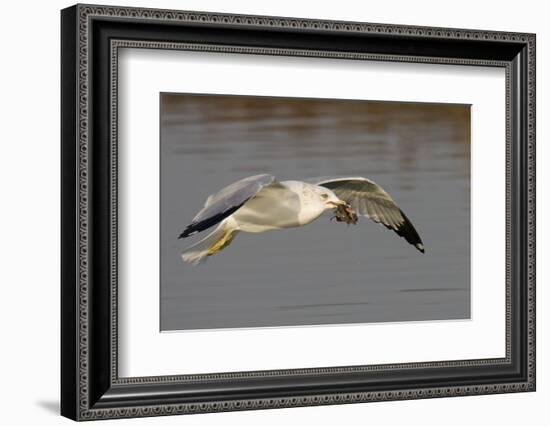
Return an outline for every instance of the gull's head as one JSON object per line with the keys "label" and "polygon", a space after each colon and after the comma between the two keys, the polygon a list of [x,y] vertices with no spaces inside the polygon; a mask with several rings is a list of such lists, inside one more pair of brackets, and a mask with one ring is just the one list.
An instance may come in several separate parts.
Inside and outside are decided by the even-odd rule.
{"label": "gull's head", "polygon": [[316,186],[315,191],[320,198],[326,209],[333,209],[343,205],[347,205],[346,202],[339,199],[334,192],[327,188]]}

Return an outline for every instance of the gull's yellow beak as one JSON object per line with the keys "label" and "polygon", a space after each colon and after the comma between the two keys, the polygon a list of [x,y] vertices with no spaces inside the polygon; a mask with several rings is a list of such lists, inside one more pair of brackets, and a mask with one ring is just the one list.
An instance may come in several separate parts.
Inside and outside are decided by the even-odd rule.
{"label": "gull's yellow beak", "polygon": [[334,208],[338,208],[340,206],[349,206],[347,202],[341,200],[335,201],[329,200],[331,201],[327,201],[326,204],[327,205]]}

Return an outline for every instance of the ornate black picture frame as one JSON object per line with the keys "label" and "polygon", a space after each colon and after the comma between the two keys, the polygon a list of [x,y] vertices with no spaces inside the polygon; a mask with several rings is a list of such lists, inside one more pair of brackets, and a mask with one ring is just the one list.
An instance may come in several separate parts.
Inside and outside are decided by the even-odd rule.
{"label": "ornate black picture frame", "polygon": [[[76,5],[61,12],[62,86],[62,196],[61,371],[61,414],[75,420],[84,420],[255,409],[529,391],[535,391],[535,34],[530,34],[346,22],[83,5]],[[117,279],[117,57],[119,47],[191,50],[270,55],[463,65],[487,65],[506,69],[506,148],[506,354],[505,358],[362,366],[329,366],[325,368],[172,376],[120,378],[118,374]]]}

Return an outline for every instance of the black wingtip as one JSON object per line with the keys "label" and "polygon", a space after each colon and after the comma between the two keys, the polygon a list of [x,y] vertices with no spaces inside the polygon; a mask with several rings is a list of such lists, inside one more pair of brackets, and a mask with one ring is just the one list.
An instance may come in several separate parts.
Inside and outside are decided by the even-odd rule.
{"label": "black wingtip", "polygon": [[232,214],[241,207],[244,203],[237,206],[234,206],[222,212],[203,220],[197,222],[193,222],[187,226],[183,232],[179,235],[178,239],[187,237],[203,231],[219,223]]}
{"label": "black wingtip", "polygon": [[425,249],[422,241],[418,233],[406,215],[400,210],[402,217],[404,218],[404,222],[398,230],[396,230],[397,234],[406,239],[406,241],[414,246],[418,250],[422,253],[425,253]]}
{"label": "black wingtip", "polygon": [[196,233],[198,231],[191,229],[193,228],[189,226],[178,236],[178,240],[179,239],[185,238]]}

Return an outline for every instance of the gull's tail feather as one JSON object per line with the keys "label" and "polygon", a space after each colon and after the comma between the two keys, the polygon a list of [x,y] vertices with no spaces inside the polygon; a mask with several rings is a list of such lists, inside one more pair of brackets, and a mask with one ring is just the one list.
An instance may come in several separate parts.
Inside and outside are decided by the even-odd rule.
{"label": "gull's tail feather", "polygon": [[236,229],[228,229],[225,223],[221,223],[215,230],[203,239],[190,247],[184,250],[181,256],[184,261],[196,265],[203,262],[210,256],[222,250],[230,244],[238,232]]}

